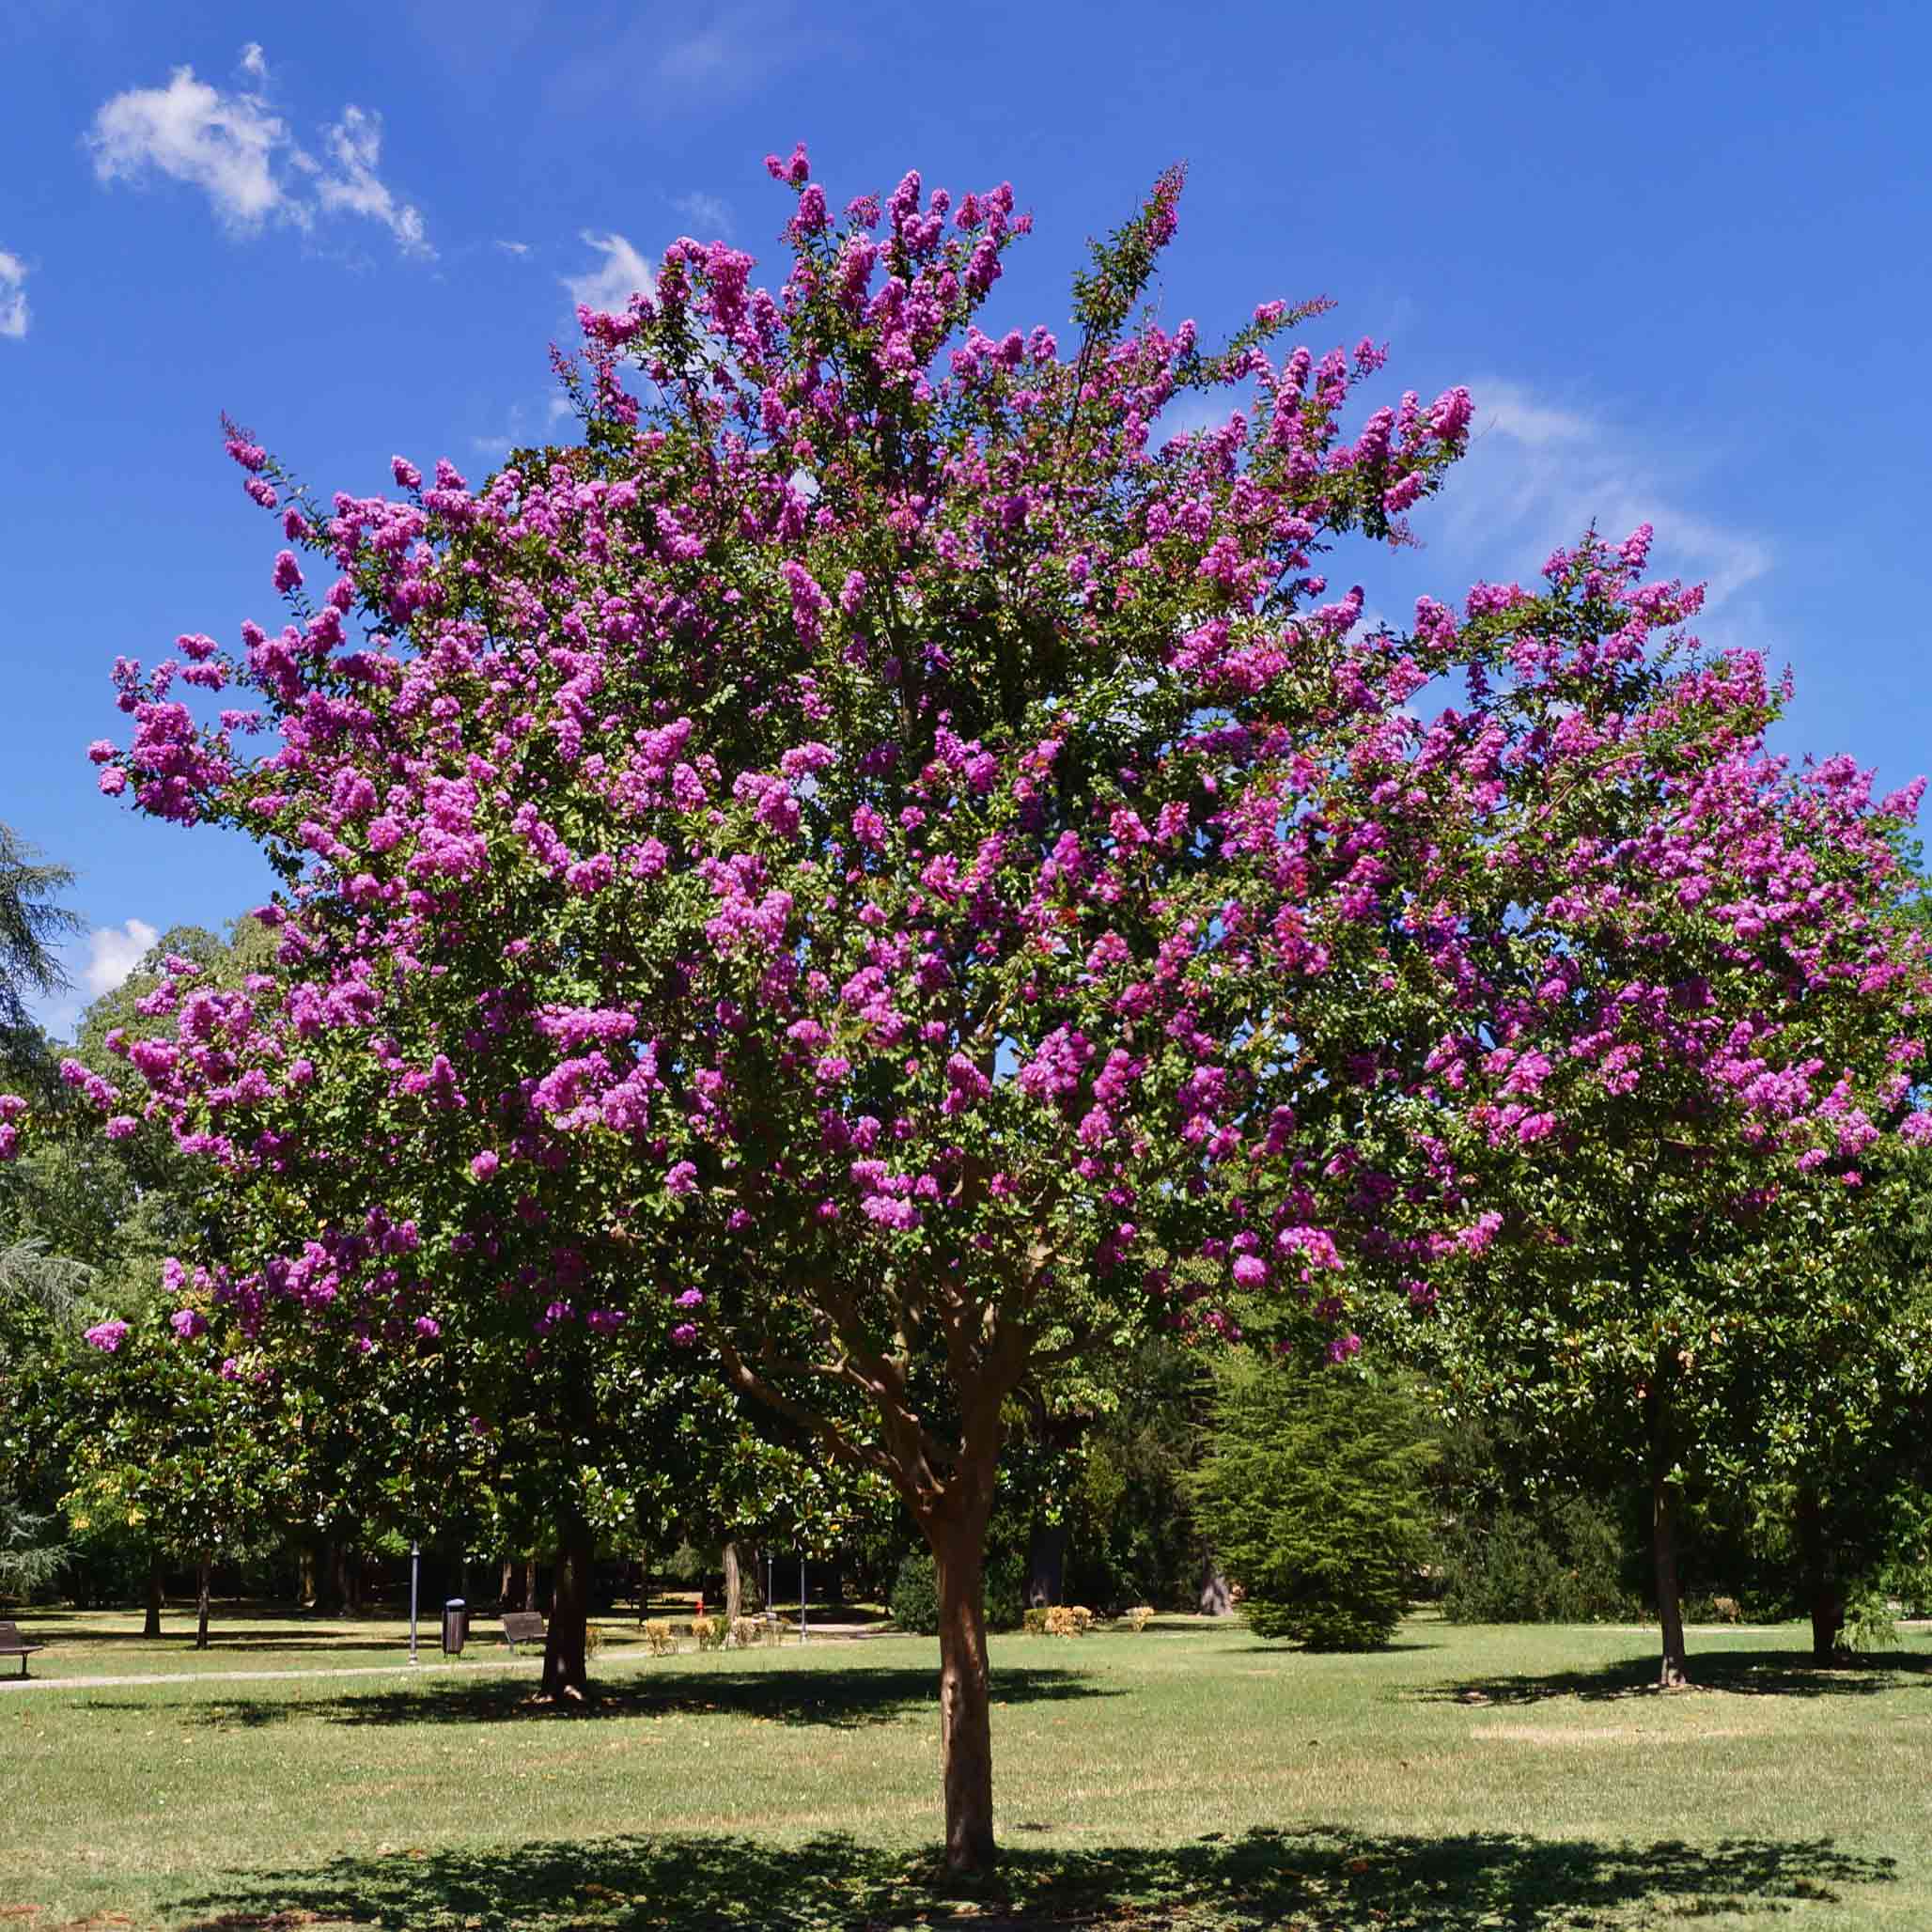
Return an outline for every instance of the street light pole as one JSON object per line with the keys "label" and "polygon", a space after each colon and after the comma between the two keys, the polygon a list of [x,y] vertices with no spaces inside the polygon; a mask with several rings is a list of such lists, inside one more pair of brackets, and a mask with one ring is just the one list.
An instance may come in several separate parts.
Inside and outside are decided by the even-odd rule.
{"label": "street light pole", "polygon": [[801,1601],[800,1634],[802,1646],[806,1641],[806,1561],[804,1552],[801,1550],[800,1561],[801,1581],[800,1581]]}
{"label": "street light pole", "polygon": [[410,1643],[410,1659],[413,1666],[417,1662],[418,1585],[419,1578],[419,1542],[413,1540],[411,1548],[412,1573],[411,1580]]}

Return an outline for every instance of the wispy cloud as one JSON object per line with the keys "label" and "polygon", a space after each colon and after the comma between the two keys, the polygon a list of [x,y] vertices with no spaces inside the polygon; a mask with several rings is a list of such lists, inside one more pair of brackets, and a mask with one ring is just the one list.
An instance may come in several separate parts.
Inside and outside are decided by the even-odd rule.
{"label": "wispy cloud", "polygon": [[0,338],[23,339],[28,332],[30,313],[24,288],[28,271],[19,257],[0,248]]}
{"label": "wispy cloud", "polygon": [[520,257],[527,256],[530,252],[530,244],[521,241],[499,239],[493,244],[500,250],[511,256]]}
{"label": "wispy cloud", "polygon": [[379,175],[382,137],[381,116],[350,102],[320,135],[320,159],[301,147],[265,92],[268,66],[258,42],[243,47],[238,66],[245,84],[229,91],[198,78],[189,65],[174,69],[165,86],[130,88],[101,104],[87,135],[99,181],[140,184],[158,175],[201,190],[226,228],[239,237],[259,233],[270,221],[308,230],[319,216],[349,215],[372,220],[388,228],[402,253],[421,257],[432,255],[419,210],[398,197]]}
{"label": "wispy cloud", "polygon": [[700,191],[695,191],[675,199],[673,206],[692,223],[694,230],[702,230],[705,237],[729,239],[734,232],[735,224],[731,210],[719,196]]}
{"label": "wispy cloud", "polygon": [[324,147],[330,163],[316,173],[316,197],[323,211],[351,213],[377,221],[389,229],[403,253],[427,257],[434,253],[427,242],[422,215],[414,206],[398,201],[376,172],[381,160],[382,120],[379,114],[350,104],[344,107],[342,119],[324,131]]}
{"label": "wispy cloud", "polygon": [[630,241],[618,232],[600,234],[586,229],[580,236],[582,242],[603,257],[600,264],[579,275],[562,277],[574,304],[598,311],[621,312],[633,292],[650,290],[654,286],[652,271]]}
{"label": "wispy cloud", "polygon": [[98,999],[120,987],[160,938],[158,930],[147,922],[131,916],[122,927],[93,927],[86,938],[90,955],[81,973],[81,981],[90,999]]}
{"label": "wispy cloud", "polygon": [[1684,507],[1691,479],[1633,430],[1583,409],[1564,405],[1504,380],[1471,383],[1477,409],[1470,449],[1438,503],[1416,517],[1433,548],[1451,550],[1481,570],[1519,577],[1559,545],[1572,543],[1593,521],[1603,534],[1618,539],[1644,522],[1656,526],[1658,563],[1706,584],[1708,610],[1733,600],[1774,568],[1774,552],[1762,535]]}

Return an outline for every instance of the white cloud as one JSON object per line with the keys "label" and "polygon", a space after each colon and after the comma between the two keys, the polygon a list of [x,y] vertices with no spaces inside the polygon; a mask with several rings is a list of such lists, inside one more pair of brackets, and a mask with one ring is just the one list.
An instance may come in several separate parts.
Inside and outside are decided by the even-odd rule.
{"label": "white cloud", "polygon": [[376,172],[381,156],[382,119],[380,115],[348,103],[341,120],[325,130],[324,146],[334,168],[319,171],[315,187],[319,206],[327,212],[349,212],[377,221],[388,227],[403,253],[432,257],[420,213],[414,206],[399,202]]}
{"label": "white cloud", "polygon": [[90,137],[97,177],[103,182],[142,179],[150,169],[203,190],[225,223],[242,232],[258,228],[266,217],[290,207],[272,166],[272,155],[288,143],[288,128],[257,93],[227,94],[195,78],[191,66],[175,69],[165,87],[130,89],[111,99],[97,113]]}
{"label": "white cloud", "polygon": [[24,291],[27,270],[21,258],[0,248],[0,338],[23,339],[29,327],[30,313]]}
{"label": "white cloud", "polygon": [[495,242],[495,246],[500,250],[514,257],[522,257],[530,254],[530,244],[518,241],[500,239]]}
{"label": "white cloud", "polygon": [[202,190],[224,225],[235,235],[257,234],[271,220],[307,230],[319,215],[353,215],[387,226],[404,254],[431,257],[420,211],[397,196],[377,172],[382,144],[382,117],[351,103],[321,133],[322,161],[301,148],[265,93],[267,64],[259,44],[251,41],[242,50],[239,70],[256,85],[228,92],[196,78],[191,66],[176,68],[164,87],[132,88],[110,99],[97,111],[88,139],[99,181],[139,183],[157,174]]}
{"label": "white cloud", "polygon": [[1769,543],[1756,533],[1686,510],[1681,502],[1690,479],[1630,430],[1585,412],[1557,405],[1518,384],[1501,381],[1471,384],[1476,406],[1470,449],[1437,502],[1416,513],[1415,522],[1433,546],[1449,549],[1476,569],[1505,577],[1526,578],[1556,546],[1575,543],[1591,522],[1614,542],[1646,521],[1656,527],[1655,565],[1706,584],[1706,608],[1714,611],[1768,573],[1776,562]]}
{"label": "white cloud", "polygon": [[120,986],[160,938],[157,928],[141,919],[131,917],[123,927],[93,927],[86,938],[90,954],[80,976],[90,999],[99,999]]}
{"label": "white cloud", "polygon": [[704,230],[707,236],[728,239],[734,231],[734,220],[730,209],[720,197],[704,192],[694,191],[677,199],[672,205],[692,222],[696,229]]}
{"label": "white cloud", "polygon": [[627,238],[615,232],[600,235],[586,229],[580,238],[584,244],[603,255],[601,265],[575,277],[562,277],[574,304],[600,312],[622,313],[633,292],[649,290],[655,286],[651,270]]}

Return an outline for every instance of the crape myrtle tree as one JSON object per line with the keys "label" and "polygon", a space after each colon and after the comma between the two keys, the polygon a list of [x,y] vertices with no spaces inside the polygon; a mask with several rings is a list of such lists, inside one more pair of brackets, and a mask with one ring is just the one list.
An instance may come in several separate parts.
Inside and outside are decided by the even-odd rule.
{"label": "crape myrtle tree", "polygon": [[[130,1078],[96,1103],[157,1119],[224,1171],[223,1218],[196,1257],[215,1300],[265,1337],[283,1319],[348,1322],[373,1349],[485,1335],[529,1367],[590,1348],[691,1347],[833,1457],[897,1488],[937,1558],[946,1856],[969,1869],[993,1854],[982,1549],[1007,1398],[1024,1382],[1164,1324],[1226,1328],[1221,1288],[1297,1275],[1382,1208],[1332,1146],[1372,1100],[1387,940],[1371,917],[1384,864],[1352,807],[1358,753],[1381,774],[1414,728],[1402,707],[1430,675],[1399,638],[1360,633],[1361,591],[1329,600],[1319,553],[1349,532],[1389,541],[1466,439],[1467,393],[1376,410],[1346,434],[1346,399],[1380,354],[1272,348],[1317,309],[1265,303],[1217,353],[1138,310],[1176,220],[1176,173],[1075,278],[1076,336],[978,326],[1023,217],[1009,191],[927,195],[917,175],[834,216],[801,151],[771,167],[795,193],[786,280],[768,293],[741,253],[680,240],[621,314],[585,314],[580,443],[520,453],[482,488],[396,460],[398,496],[317,501],[240,430],[229,441],[254,499],[284,516],[286,626],[243,626],[239,651],[192,633],[158,666],[117,666],[129,741],[96,745],[103,788],[163,818],[234,826],[260,842],[284,879],[278,963],[228,994],[178,985],[175,1039],[132,1046]],[[1155,419],[1179,396],[1226,393],[1225,423],[1162,442]],[[1294,1175],[1293,1219],[1270,1222],[1250,1181]],[[1288,1297],[1324,1333],[1342,1317],[1337,1295]]]}
{"label": "crape myrtle tree", "polygon": [[1464,1226],[1423,1235],[1412,1297],[1444,1317],[1419,1329],[1453,1406],[1504,1420],[1552,1467],[1588,1465],[1649,1489],[1664,1684],[1683,1682],[1686,1662],[1675,1560],[1686,1486],[1782,1467],[1795,1479],[1828,1435],[1846,1439],[1864,1383],[1923,1381],[1895,1363],[1909,1284],[1873,1249],[1895,1211],[1883,1177],[1932,1132],[1913,1096],[1924,1070],[1928,979],[1924,943],[1895,913],[1914,881],[1907,861],[1921,784],[1875,801],[1870,777],[1846,757],[1792,766],[1765,746],[1788,693],[1750,653],[1701,654],[1690,638],[1650,634],[1695,610],[1696,594],[1640,584],[1647,529],[1618,549],[1593,539],[1551,558],[1543,593],[1489,585],[1473,594],[1461,631],[1472,702],[1440,714],[1415,748],[1412,768],[1450,773],[1408,917],[1431,931],[1414,962],[1454,1010],[1408,1100],[1417,1145],[1436,1140],[1468,1203]]}

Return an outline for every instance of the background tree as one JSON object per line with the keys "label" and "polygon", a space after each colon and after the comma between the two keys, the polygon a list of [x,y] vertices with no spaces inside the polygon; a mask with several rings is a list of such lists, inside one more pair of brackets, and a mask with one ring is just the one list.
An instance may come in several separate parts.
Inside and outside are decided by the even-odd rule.
{"label": "background tree", "polygon": [[78,914],[59,902],[76,877],[69,866],[48,862],[8,825],[0,822],[0,1035],[21,1034],[30,1026],[25,1002],[30,994],[47,998],[66,989],[69,983],[55,950],[62,940],[78,935],[84,926]]}
{"label": "background tree", "polygon": [[1703,658],[1687,638],[1646,647],[1645,634],[1694,613],[1695,594],[1638,584],[1648,531],[1616,550],[1593,539],[1550,560],[1545,595],[1492,587],[1473,595],[1463,636],[1480,702],[1434,722],[1416,762],[1454,774],[1417,894],[1415,969],[1456,989],[1457,1018],[1430,1048],[1413,1130],[1457,1171],[1470,1216],[1459,1234],[1417,1244],[1416,1306],[1453,1292],[1454,1317],[1435,1322],[1439,1379],[1456,1410],[1497,1417],[1561,1469],[1587,1455],[1641,1476],[1650,1493],[1664,1684],[1682,1682],[1686,1667],[1677,1571],[1677,1526],[1687,1488],[1764,1457],[1779,1426],[1805,1429],[1793,1395],[1820,1391],[1822,1362],[1862,1375],[1896,1339],[1902,1285],[1871,1262],[1871,1233],[1886,1220],[1885,1193],[1867,1176],[1932,1130],[1911,1097],[1924,1062],[1927,980],[1923,944],[1893,914],[1912,881],[1905,855],[1921,785],[1875,802],[1868,775],[1844,757],[1792,770],[1764,744],[1785,696],[1745,652]]}

